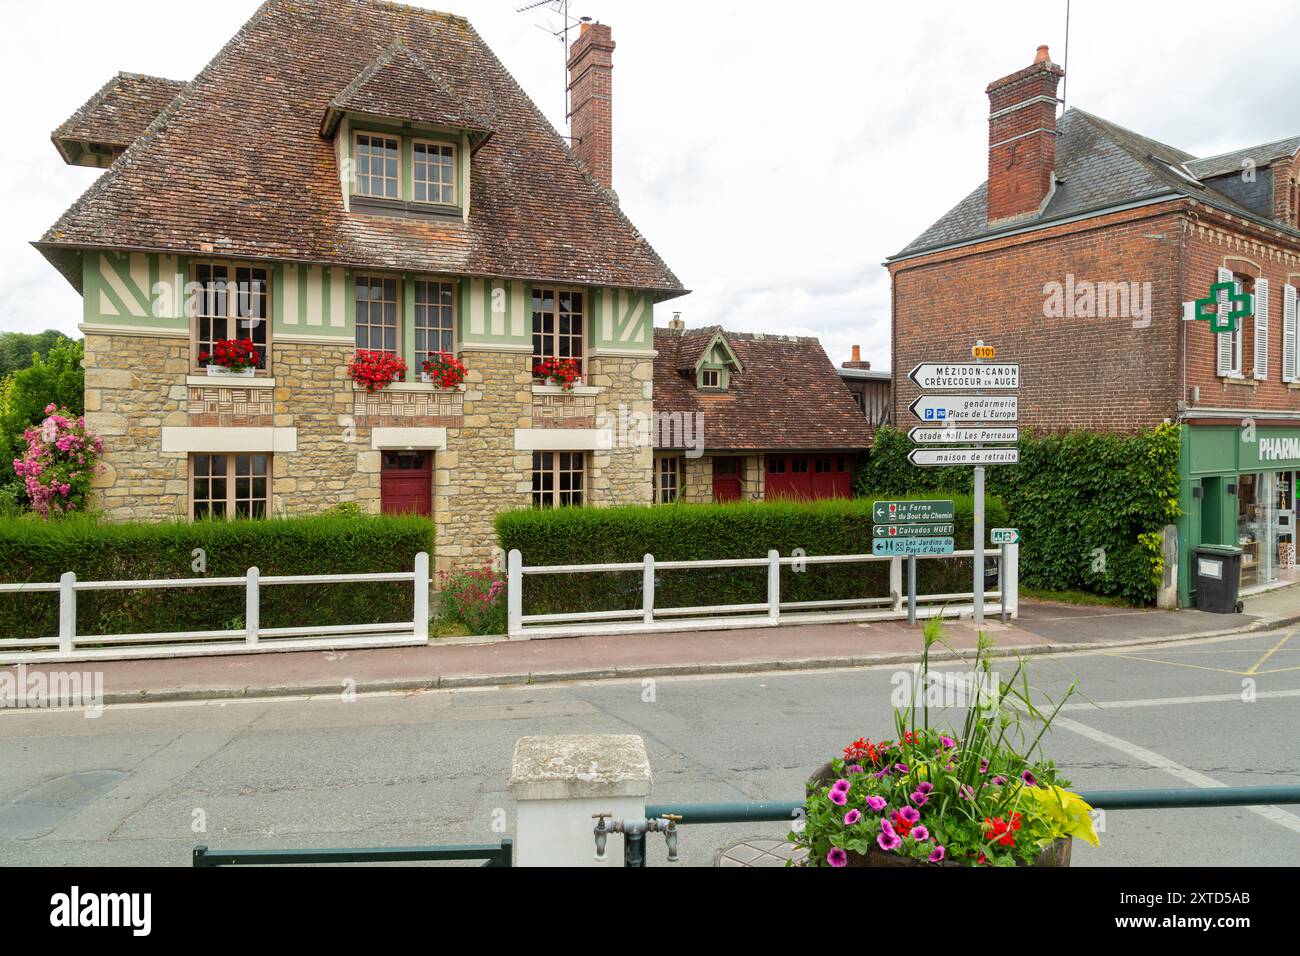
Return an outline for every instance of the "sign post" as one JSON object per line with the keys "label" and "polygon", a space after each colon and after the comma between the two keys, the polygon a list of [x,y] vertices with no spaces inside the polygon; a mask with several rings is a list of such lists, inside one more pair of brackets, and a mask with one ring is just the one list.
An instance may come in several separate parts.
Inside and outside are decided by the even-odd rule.
{"label": "sign post", "polygon": [[949,500],[922,499],[878,501],[873,502],[873,555],[907,559],[907,617],[909,625],[916,624],[916,558],[949,555],[955,551],[954,501]]}

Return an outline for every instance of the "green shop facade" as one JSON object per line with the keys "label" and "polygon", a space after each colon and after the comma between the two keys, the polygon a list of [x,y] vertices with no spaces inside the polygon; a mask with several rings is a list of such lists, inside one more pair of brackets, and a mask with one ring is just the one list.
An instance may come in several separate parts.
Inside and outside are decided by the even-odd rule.
{"label": "green shop facade", "polygon": [[1186,423],[1181,427],[1180,490],[1178,605],[1191,606],[1195,601],[1194,550],[1203,545],[1228,545],[1242,548],[1242,589],[1276,581],[1296,565],[1296,478],[1300,468],[1300,421],[1239,420]]}

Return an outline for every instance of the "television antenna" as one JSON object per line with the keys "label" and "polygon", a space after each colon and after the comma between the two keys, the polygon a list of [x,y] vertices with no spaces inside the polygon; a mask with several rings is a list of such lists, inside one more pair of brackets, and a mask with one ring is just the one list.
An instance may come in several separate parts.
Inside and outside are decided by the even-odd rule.
{"label": "television antenna", "polygon": [[569,39],[570,31],[584,23],[591,22],[591,17],[574,18],[570,14],[570,0],[535,0],[515,9],[515,13],[528,13],[542,8],[546,8],[560,17],[560,25],[556,26],[555,22],[549,18],[542,24],[535,24],[536,27],[550,34],[562,43],[564,50],[564,112],[566,124],[570,116],[568,64],[570,46]]}

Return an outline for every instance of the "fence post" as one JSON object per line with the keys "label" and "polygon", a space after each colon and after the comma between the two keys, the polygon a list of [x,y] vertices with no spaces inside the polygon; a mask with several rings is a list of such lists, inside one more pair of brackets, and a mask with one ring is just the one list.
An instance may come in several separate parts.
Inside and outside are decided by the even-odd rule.
{"label": "fence post", "polygon": [[66,572],[61,575],[60,582],[59,621],[59,653],[64,654],[71,654],[74,648],[76,629],[76,593],[75,589],[76,577],[75,572]]}
{"label": "fence post", "polygon": [[255,646],[258,642],[258,634],[260,623],[260,590],[259,579],[260,573],[258,567],[250,567],[246,574],[246,608],[245,612],[246,632],[246,643]]}
{"label": "fence post", "polygon": [[507,566],[507,630],[510,639],[525,639],[522,633],[522,555],[518,549],[513,549],[508,553]]}
{"label": "fence post", "polygon": [[429,554],[421,550],[415,557],[414,572],[414,615],[413,624],[415,637],[420,640],[427,640],[429,636]]}
{"label": "fence post", "polygon": [[774,622],[779,619],[780,609],[780,553],[776,550],[768,550],[768,616]]}
{"label": "fence post", "polygon": [[1019,546],[1019,542],[1006,545],[1006,566],[1001,570],[1004,580],[1000,581],[1002,593],[1002,601],[1008,617],[1013,619],[1018,618]]}
{"label": "fence post", "polygon": [[904,590],[903,583],[903,572],[902,557],[891,557],[889,569],[889,585],[892,611],[897,612],[902,611]]}
{"label": "fence post", "polygon": [[644,554],[643,583],[643,620],[646,625],[652,624],[654,619],[655,585],[654,574],[655,562],[652,554]]}

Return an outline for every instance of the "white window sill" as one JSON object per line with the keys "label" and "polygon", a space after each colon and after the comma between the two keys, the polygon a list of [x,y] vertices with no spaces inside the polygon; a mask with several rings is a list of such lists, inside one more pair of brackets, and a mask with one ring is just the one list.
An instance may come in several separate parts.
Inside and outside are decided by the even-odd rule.
{"label": "white window sill", "polygon": [[532,395],[573,395],[592,396],[600,394],[604,391],[604,387],[588,386],[576,386],[570,390],[566,390],[559,386],[542,384],[532,384]]}
{"label": "white window sill", "polygon": [[226,375],[195,375],[191,374],[186,376],[186,384],[195,386],[212,385],[223,385],[256,388],[274,388],[277,380],[273,377]]}
{"label": "white window sill", "polygon": [[1253,379],[1249,379],[1243,375],[1222,375],[1218,376],[1223,383],[1228,384],[1255,387],[1256,383]]}

